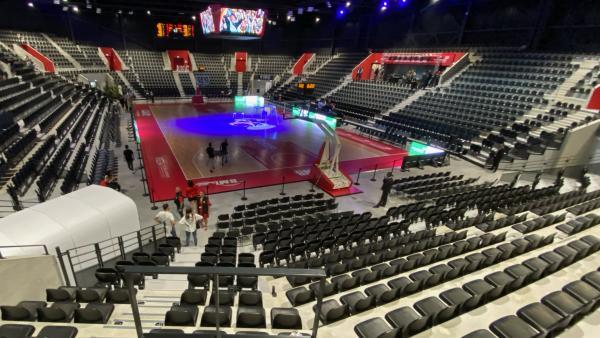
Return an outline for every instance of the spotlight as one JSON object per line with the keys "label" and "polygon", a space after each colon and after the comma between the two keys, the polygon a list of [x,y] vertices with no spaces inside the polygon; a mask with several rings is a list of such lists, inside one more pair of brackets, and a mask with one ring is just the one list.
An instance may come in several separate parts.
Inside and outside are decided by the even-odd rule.
{"label": "spotlight", "polygon": [[316,17],[315,20],[316,23],[320,22],[320,18],[318,17]]}
{"label": "spotlight", "polygon": [[292,15],[289,15],[286,17],[287,21],[290,21],[292,17],[290,16]]}
{"label": "spotlight", "polygon": [[151,15],[151,11],[149,10],[147,10],[146,14],[149,15]]}
{"label": "spotlight", "polygon": [[387,10],[387,7],[385,6],[383,6],[379,9],[383,12]]}
{"label": "spotlight", "polygon": [[340,8],[339,13],[340,15],[344,15],[345,14],[345,10],[341,9]]}
{"label": "spotlight", "polygon": [[196,21],[196,16],[194,15],[190,18],[194,21]]}
{"label": "spotlight", "polygon": [[79,11],[79,10],[78,6],[73,6],[72,10],[74,11],[72,12],[78,13]]}
{"label": "spotlight", "polygon": [[34,8],[34,6],[33,2],[28,2],[27,5],[28,7],[33,8]]}
{"label": "spotlight", "polygon": [[351,1],[347,1],[345,5],[346,8],[350,7],[352,5]]}

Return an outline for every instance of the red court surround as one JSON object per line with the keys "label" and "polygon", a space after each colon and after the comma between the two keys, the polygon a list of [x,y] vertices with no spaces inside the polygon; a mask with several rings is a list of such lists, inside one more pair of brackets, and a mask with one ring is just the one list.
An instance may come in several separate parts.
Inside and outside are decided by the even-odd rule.
{"label": "red court surround", "polygon": [[[133,108],[140,139],[145,171],[147,175],[150,197],[153,202],[172,200],[176,185],[184,189],[187,180],[181,169],[148,105],[137,105]],[[254,172],[197,179],[193,179],[196,185],[208,190],[209,194],[241,190],[245,184],[247,189],[281,184],[284,179],[286,183],[314,180],[313,164],[304,160],[295,158],[291,164],[297,167],[276,168],[277,163],[272,163],[268,158],[261,155],[260,149],[248,144],[249,149],[244,149],[266,167],[272,169]],[[387,154],[379,157],[344,161],[340,161],[340,168],[346,175],[352,175],[360,171],[373,171],[377,165],[378,170],[394,167],[400,168],[402,164],[402,159],[407,155],[406,151],[375,140],[371,140],[350,132],[339,130],[338,136],[361,142]],[[294,143],[284,144],[285,151],[281,153],[280,160],[289,163],[290,159],[287,154],[298,153],[299,149]],[[352,187],[348,191],[340,192],[341,195],[356,193],[356,189]],[[366,175],[361,179],[367,179]],[[306,150],[302,150],[306,155]]]}

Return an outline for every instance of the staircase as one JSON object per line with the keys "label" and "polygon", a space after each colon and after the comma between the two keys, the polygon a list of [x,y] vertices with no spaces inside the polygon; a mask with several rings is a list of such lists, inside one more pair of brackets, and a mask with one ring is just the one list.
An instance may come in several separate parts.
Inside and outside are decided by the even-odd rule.
{"label": "staircase", "polygon": [[344,77],[342,82],[337,86],[330,91],[324,94],[323,96],[319,97],[319,99],[323,99],[332,95],[353,81],[351,75],[348,75]]}
{"label": "staircase", "polygon": [[167,52],[166,51],[162,53],[161,54],[163,61],[164,67],[163,69],[168,71],[172,70],[171,63],[170,59]]}
{"label": "staircase", "polygon": [[[192,85],[193,87],[195,92],[197,89],[197,83],[193,72],[191,71],[189,72],[187,72],[190,78],[191,83],[192,81]],[[191,56],[191,53],[190,54]]]}
{"label": "staircase", "polygon": [[243,72],[237,72],[237,82],[236,95],[241,96],[243,95]]}
{"label": "staircase", "polygon": [[83,68],[80,63],[76,61],[73,57],[64,50],[46,34],[42,33],[42,35],[58,52],[62,55],[78,70],[84,69]]}
{"label": "staircase", "polygon": [[567,95],[571,87],[575,86],[579,80],[584,79],[585,75],[589,72],[598,64],[597,60],[584,60],[580,61],[575,61],[571,63],[575,64],[579,64],[579,68],[557,88],[553,95],[558,97]]}
{"label": "staircase", "polygon": [[[185,97],[185,92],[180,80],[179,76],[173,76],[175,83],[179,93],[180,97]],[[178,74],[173,74],[176,75]]]}
{"label": "staircase", "polygon": [[318,73],[320,70],[322,68],[330,62],[335,59],[339,57],[339,55],[337,54],[335,55],[334,55],[320,65],[313,71],[308,72],[304,72],[303,75],[312,75]]}
{"label": "staircase", "polygon": [[432,89],[419,89],[411,95],[391,108],[389,109],[384,113],[382,115],[386,116],[393,112],[396,112],[404,108],[412,103],[429,91]]}
{"label": "staircase", "polygon": [[119,77],[122,82],[126,85],[126,87],[134,93],[135,97],[142,97],[141,93],[138,93],[131,84],[121,71],[115,71],[115,72]]}

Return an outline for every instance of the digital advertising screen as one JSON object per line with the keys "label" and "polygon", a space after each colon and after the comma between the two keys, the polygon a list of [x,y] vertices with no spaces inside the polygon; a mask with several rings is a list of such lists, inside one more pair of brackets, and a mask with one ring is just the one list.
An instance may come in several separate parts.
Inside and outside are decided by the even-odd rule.
{"label": "digital advertising screen", "polygon": [[423,155],[436,154],[443,154],[444,152],[442,149],[436,148],[420,142],[415,141],[411,141],[409,145],[409,156]]}
{"label": "digital advertising screen", "polygon": [[261,9],[242,9],[238,8],[224,7],[217,5],[211,5],[204,11],[200,13],[200,16],[203,34],[215,37],[221,36],[225,38],[229,37],[250,38],[259,38],[263,36],[265,29],[267,16],[265,11]]}
{"label": "digital advertising screen", "polygon": [[170,38],[189,39],[194,37],[194,26],[190,24],[176,23],[164,23],[160,22],[156,24],[156,38]]}
{"label": "digital advertising screen", "polygon": [[309,120],[317,120],[324,121],[330,128],[335,130],[337,126],[337,119],[333,117],[322,114],[316,113],[296,106],[292,108],[292,116],[299,118],[303,118]]}
{"label": "digital advertising screen", "polygon": [[240,34],[247,35],[262,36],[264,32],[265,20],[265,12],[261,9],[255,10],[251,10],[231,8],[221,8],[220,23],[219,29],[221,33]]}
{"label": "digital advertising screen", "polygon": [[200,13],[200,17],[203,34],[206,35],[211,34],[216,32],[212,10],[213,9],[209,6],[206,10]]}

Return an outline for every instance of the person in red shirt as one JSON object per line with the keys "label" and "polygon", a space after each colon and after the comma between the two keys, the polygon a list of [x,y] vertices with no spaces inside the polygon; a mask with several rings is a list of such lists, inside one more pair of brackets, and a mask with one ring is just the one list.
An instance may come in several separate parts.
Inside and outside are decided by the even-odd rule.
{"label": "person in red shirt", "polygon": [[209,210],[211,204],[209,200],[208,195],[204,194],[205,193],[201,191],[199,192],[198,205],[198,212],[202,217],[203,226],[205,231],[208,230],[208,226]]}
{"label": "person in red shirt", "polygon": [[185,195],[192,206],[193,209],[197,209],[199,193],[197,188],[194,184],[192,180],[188,180]]}

